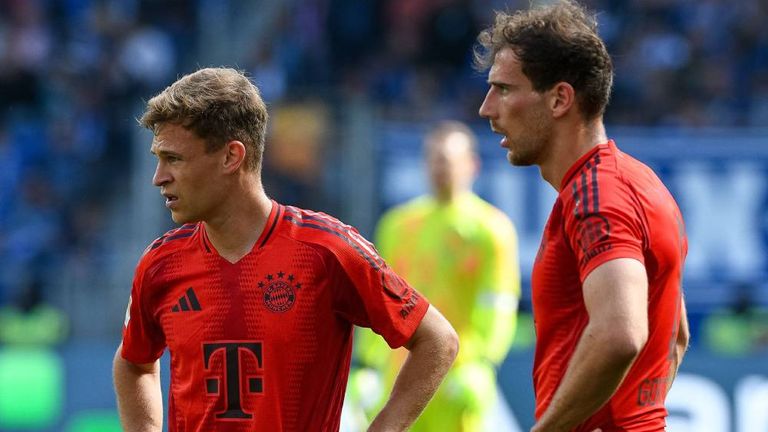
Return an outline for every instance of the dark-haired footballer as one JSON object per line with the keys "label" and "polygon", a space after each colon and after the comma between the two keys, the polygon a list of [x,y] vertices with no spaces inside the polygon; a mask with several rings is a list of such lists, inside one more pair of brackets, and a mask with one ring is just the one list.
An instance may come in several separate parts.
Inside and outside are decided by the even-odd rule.
{"label": "dark-haired footballer", "polygon": [[536,399],[536,419],[532,432],[601,431],[661,432],[665,430],[665,399],[688,344],[689,334],[681,283],[688,246],[681,213],[670,192],[650,168],[621,151],[607,135],[602,119],[612,87],[613,64],[604,44],[596,32],[597,19],[574,1],[562,0],[555,3],[512,13],[497,12],[495,24],[480,34],[476,64],[488,73],[489,90],[478,113],[489,120],[492,130],[503,136],[500,143],[513,166],[539,166],[542,177],[559,192],[545,229],[531,278],[533,311],[537,338],[533,377]]}

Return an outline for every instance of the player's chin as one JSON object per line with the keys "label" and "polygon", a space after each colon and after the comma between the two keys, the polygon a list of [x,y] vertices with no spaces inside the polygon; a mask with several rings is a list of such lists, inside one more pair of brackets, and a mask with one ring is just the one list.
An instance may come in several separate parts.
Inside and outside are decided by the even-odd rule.
{"label": "player's chin", "polygon": [[509,150],[507,154],[507,159],[510,164],[514,166],[525,166],[529,165],[520,155],[513,152],[513,151]]}
{"label": "player's chin", "polygon": [[190,222],[190,218],[185,216],[184,214],[178,211],[171,210],[171,217],[174,223],[179,224],[184,224]]}
{"label": "player's chin", "polygon": [[514,153],[510,150],[507,154],[507,158],[510,164],[514,166],[530,166],[536,164],[531,158],[526,155],[523,155]]}

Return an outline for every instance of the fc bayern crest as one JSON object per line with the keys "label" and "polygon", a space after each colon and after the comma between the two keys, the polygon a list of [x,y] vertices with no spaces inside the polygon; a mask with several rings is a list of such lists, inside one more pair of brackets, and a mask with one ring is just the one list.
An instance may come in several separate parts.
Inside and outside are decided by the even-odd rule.
{"label": "fc bayern crest", "polygon": [[281,271],[276,274],[268,274],[265,278],[265,280],[258,283],[259,288],[263,289],[263,297],[265,306],[271,311],[280,313],[285,312],[292,308],[296,300],[296,292],[301,289],[301,284],[295,281],[295,276]]}

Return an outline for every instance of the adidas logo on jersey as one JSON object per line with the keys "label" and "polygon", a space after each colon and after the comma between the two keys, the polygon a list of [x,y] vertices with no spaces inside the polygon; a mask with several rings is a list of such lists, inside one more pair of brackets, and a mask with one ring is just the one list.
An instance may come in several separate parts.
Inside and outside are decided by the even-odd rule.
{"label": "adidas logo on jersey", "polygon": [[185,295],[179,299],[178,304],[174,305],[171,309],[172,312],[201,311],[202,309],[199,302],[197,297],[192,287],[189,287],[186,291]]}

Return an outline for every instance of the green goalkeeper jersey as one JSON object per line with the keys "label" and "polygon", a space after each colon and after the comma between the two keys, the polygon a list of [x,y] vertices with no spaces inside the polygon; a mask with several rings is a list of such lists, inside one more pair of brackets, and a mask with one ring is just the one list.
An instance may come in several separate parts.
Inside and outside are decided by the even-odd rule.
{"label": "green goalkeeper jersey", "polygon": [[[438,308],[454,327],[460,338],[460,351],[457,363],[482,360],[498,365],[504,359],[511,345],[515,330],[517,304],[520,291],[520,275],[517,251],[517,237],[513,224],[505,214],[473,193],[466,193],[449,204],[440,204],[431,196],[419,197],[393,209],[383,216],[377,228],[375,241],[382,257],[414,287],[427,297],[432,305]],[[375,366],[380,353],[371,352],[366,355],[364,346],[358,349],[360,359]],[[366,344],[364,336],[361,343]]]}

